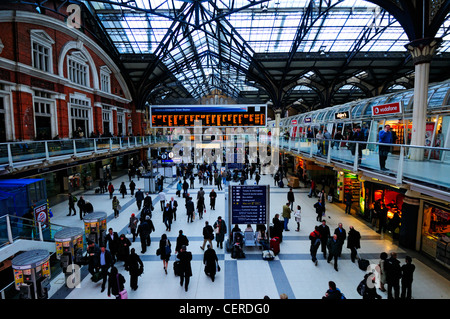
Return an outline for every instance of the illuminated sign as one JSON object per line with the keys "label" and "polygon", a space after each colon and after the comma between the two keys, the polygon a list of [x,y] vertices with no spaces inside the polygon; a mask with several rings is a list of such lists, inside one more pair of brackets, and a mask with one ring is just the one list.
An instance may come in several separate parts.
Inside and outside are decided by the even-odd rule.
{"label": "illuminated sign", "polygon": [[307,117],[305,118],[304,119],[304,123],[311,123],[311,117]]}
{"label": "illuminated sign", "polygon": [[202,106],[151,106],[150,110],[151,116],[151,127],[185,127],[194,126],[196,121],[202,121],[202,126],[217,127],[265,127],[267,118],[266,114],[267,110],[266,105],[206,105]]}
{"label": "illuminated sign", "polygon": [[394,102],[396,103],[391,103],[382,105],[372,106],[372,112],[373,116],[382,115],[393,114],[400,113],[401,111],[401,106],[399,102]]}
{"label": "illuminated sign", "polygon": [[336,120],[341,119],[348,119],[350,116],[349,111],[345,111],[343,112],[339,112],[335,113],[335,118]]}

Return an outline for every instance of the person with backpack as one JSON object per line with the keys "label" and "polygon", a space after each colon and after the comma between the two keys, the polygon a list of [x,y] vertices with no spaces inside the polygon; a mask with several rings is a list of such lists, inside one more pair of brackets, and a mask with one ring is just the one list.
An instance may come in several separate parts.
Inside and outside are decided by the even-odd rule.
{"label": "person with backpack", "polygon": [[365,274],[364,279],[358,284],[357,289],[358,294],[362,296],[362,299],[367,300],[382,299],[381,295],[378,294],[376,290],[375,281],[375,277],[373,273],[369,273]]}
{"label": "person with backpack", "polygon": [[319,226],[315,226],[315,230],[314,231],[310,233],[309,238],[311,242],[310,248],[310,252],[312,260],[315,264],[317,267],[318,261],[316,257],[317,251],[321,242],[321,235],[319,231]]}
{"label": "person with backpack", "polygon": [[339,288],[337,288],[335,282],[331,281],[329,281],[329,288],[326,292],[322,299],[337,300],[346,299],[346,298]]}

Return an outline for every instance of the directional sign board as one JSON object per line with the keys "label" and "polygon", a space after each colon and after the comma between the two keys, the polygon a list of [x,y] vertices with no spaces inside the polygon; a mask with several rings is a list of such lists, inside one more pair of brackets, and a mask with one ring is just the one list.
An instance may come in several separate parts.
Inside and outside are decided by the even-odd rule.
{"label": "directional sign board", "polygon": [[269,206],[269,190],[267,185],[233,185],[230,186],[231,218],[232,224],[264,224],[267,222]]}

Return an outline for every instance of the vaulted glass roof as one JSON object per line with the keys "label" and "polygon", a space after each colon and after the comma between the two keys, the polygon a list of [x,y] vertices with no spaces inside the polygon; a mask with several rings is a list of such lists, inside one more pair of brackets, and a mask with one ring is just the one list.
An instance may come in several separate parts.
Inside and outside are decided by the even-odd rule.
{"label": "vaulted glass roof", "polygon": [[[120,54],[154,55],[176,79],[193,98],[201,98],[216,88],[232,97],[238,98],[242,91],[258,90],[248,76],[248,70],[252,67],[264,73],[263,66],[254,60],[255,54],[294,54],[298,52],[308,53],[363,52],[406,52],[405,46],[409,41],[400,24],[387,12],[371,2],[360,0],[332,0],[326,1],[294,0],[117,0],[108,1],[83,1],[99,19],[103,28]],[[448,18],[436,34],[444,39],[439,52],[449,52],[450,23]]]}

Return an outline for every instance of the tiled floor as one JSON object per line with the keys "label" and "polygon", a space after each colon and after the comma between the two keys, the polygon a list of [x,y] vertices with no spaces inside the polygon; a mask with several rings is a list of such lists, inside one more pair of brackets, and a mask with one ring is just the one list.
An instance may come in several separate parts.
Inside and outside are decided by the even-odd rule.
{"label": "tiled floor", "polygon": [[[177,220],[173,223],[171,232],[166,232],[162,220],[158,196],[152,195],[155,208],[152,217],[156,230],[152,235],[152,243],[145,254],[140,254],[140,243],[138,239],[133,245],[144,263],[144,273],[139,279],[139,287],[136,292],[129,289],[129,274],[124,269],[122,261],[116,264],[120,273],[125,276],[129,299],[260,299],[266,296],[277,300],[282,293],[288,294],[289,299],[321,299],[328,287],[328,281],[333,280],[348,299],[361,299],[356,290],[358,283],[363,279],[364,273],[350,259],[350,251],[344,246],[337,273],[333,268],[333,262],[329,265],[319,252],[319,261],[316,267],[311,261],[309,250],[309,234],[317,223],[313,205],[317,201],[307,197],[306,189],[295,189],[295,205],[300,204],[302,208],[301,232],[295,232],[296,224],[292,218],[289,223],[290,232],[285,232],[280,254],[272,261],[264,261],[258,248],[246,248],[246,259],[232,259],[230,254],[223,249],[214,248],[218,254],[221,270],[217,275],[214,283],[203,272],[202,229],[206,220],[213,224],[219,215],[226,219],[224,200],[224,191],[218,191],[216,211],[209,210],[209,193],[213,186],[205,186],[207,211],[202,221],[197,219],[192,223],[187,223],[184,205],[184,200],[175,196],[176,188],[170,179],[165,189],[166,198],[175,197],[181,204],[177,213]],[[380,235],[358,218],[344,214],[343,210],[334,204],[328,203],[326,220],[332,232],[341,221],[347,231],[351,224],[362,234],[360,255],[378,264],[378,257],[381,251],[396,251],[402,264],[406,254],[411,254],[416,268],[413,286],[413,299],[448,299],[450,295],[449,271],[438,271],[422,262],[425,258],[416,252],[408,252],[398,246],[387,236]],[[174,276],[172,268],[176,256],[172,254],[169,264],[169,274],[164,273],[162,262],[155,253],[161,235],[165,232],[174,245],[180,229],[182,229],[190,241],[188,249],[193,255],[192,267],[193,275],[187,292],[179,285],[179,278]],[[58,299],[112,299],[105,292],[101,293],[101,283],[93,283],[85,266],[82,271],[82,282],[78,288],[69,289],[65,286],[63,275],[53,278],[49,298]],[[105,211],[109,214],[107,226],[120,233],[126,233],[130,213],[138,213],[134,198],[128,195],[123,198],[118,196],[123,208],[118,219],[114,218],[108,194],[97,195],[92,191],[86,191],[84,197],[92,202],[96,211]],[[287,188],[273,187],[272,177],[268,175],[262,177],[260,184],[271,184],[270,219],[277,213],[281,213],[282,206],[286,199]],[[53,214],[52,223],[68,226],[84,227],[78,216],[67,216],[67,201],[52,207]],[[125,176],[112,181],[118,190],[121,180],[128,186],[128,177]],[[199,187],[197,179],[196,186],[192,193],[195,199]],[[144,185],[142,178],[140,181],[135,180],[138,188]],[[378,291],[385,299],[387,294]]]}

